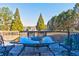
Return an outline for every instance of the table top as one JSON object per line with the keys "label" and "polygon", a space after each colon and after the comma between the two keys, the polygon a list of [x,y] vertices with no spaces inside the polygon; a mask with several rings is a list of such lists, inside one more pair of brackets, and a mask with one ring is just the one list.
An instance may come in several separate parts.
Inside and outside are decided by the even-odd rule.
{"label": "table top", "polygon": [[41,47],[48,46],[52,44],[55,44],[53,43],[27,43],[15,42],[10,42],[13,44],[20,44],[24,45],[28,47]]}
{"label": "table top", "polygon": [[[22,44],[26,46],[29,46],[29,47],[36,47],[39,46],[39,47],[47,46],[51,44],[54,44],[55,42],[52,41],[52,39],[50,37],[46,37],[41,40],[39,40],[38,41],[36,39],[39,39],[39,37],[33,37],[34,39],[28,37],[22,37],[20,38],[19,42],[11,42],[12,44]],[[35,40],[34,40],[35,39]]]}

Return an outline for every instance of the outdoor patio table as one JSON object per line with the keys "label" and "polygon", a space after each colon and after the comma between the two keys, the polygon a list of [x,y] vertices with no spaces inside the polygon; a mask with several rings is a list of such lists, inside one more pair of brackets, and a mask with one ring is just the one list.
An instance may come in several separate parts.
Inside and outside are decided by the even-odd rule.
{"label": "outdoor patio table", "polygon": [[[41,42],[39,41],[34,41],[30,39],[32,38],[21,37],[19,42],[13,42],[16,44],[22,44],[23,46],[23,47],[19,53],[18,52],[18,57],[25,49],[25,47],[30,47],[37,48],[39,50],[40,47],[47,47],[48,48],[50,52],[52,52],[53,55],[56,55],[54,53],[49,46],[50,44],[54,44],[54,42],[50,42],[52,41],[49,39],[52,39],[48,37],[46,38],[47,37],[43,38]],[[39,56],[41,56],[41,52],[38,52]]]}

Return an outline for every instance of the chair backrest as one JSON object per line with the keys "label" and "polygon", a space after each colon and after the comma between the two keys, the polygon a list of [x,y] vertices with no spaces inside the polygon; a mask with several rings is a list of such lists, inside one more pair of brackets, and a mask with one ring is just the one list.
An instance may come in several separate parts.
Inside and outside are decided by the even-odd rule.
{"label": "chair backrest", "polygon": [[4,45],[4,41],[2,35],[0,35],[0,45]]}
{"label": "chair backrest", "polygon": [[34,36],[30,38],[34,41],[40,41],[42,37],[36,36]]}
{"label": "chair backrest", "polygon": [[42,43],[54,43],[53,39],[51,37],[47,36],[42,38]]}
{"label": "chair backrest", "polygon": [[31,40],[31,38],[27,37],[20,37],[19,43],[27,43],[28,41],[28,44]]}

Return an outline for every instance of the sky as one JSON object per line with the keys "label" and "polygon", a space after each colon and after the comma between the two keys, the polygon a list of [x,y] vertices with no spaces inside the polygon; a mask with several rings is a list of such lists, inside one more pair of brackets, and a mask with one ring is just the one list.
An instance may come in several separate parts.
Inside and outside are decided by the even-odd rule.
{"label": "sky", "polygon": [[17,7],[18,8],[20,13],[21,20],[24,26],[35,26],[37,23],[40,13],[42,14],[45,24],[47,24],[47,23],[53,16],[57,15],[63,11],[67,11],[69,9],[74,9],[72,8],[76,5],[73,3],[0,3],[0,8],[5,7],[9,7],[10,10],[13,11],[14,14]]}

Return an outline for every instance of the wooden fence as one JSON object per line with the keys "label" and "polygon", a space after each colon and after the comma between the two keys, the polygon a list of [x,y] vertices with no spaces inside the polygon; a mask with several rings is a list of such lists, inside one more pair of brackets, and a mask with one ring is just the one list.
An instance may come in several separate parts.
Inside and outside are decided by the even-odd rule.
{"label": "wooden fence", "polygon": [[37,36],[50,35],[67,35],[67,32],[60,32],[48,31],[20,31],[22,32],[16,31],[0,31],[0,35],[2,35],[4,40],[7,41],[16,39],[17,37],[24,36],[24,37],[31,36]]}
{"label": "wooden fence", "polygon": [[19,32],[17,31],[0,31],[0,35],[2,35],[4,40],[7,41],[17,39],[15,38],[19,37]]}

